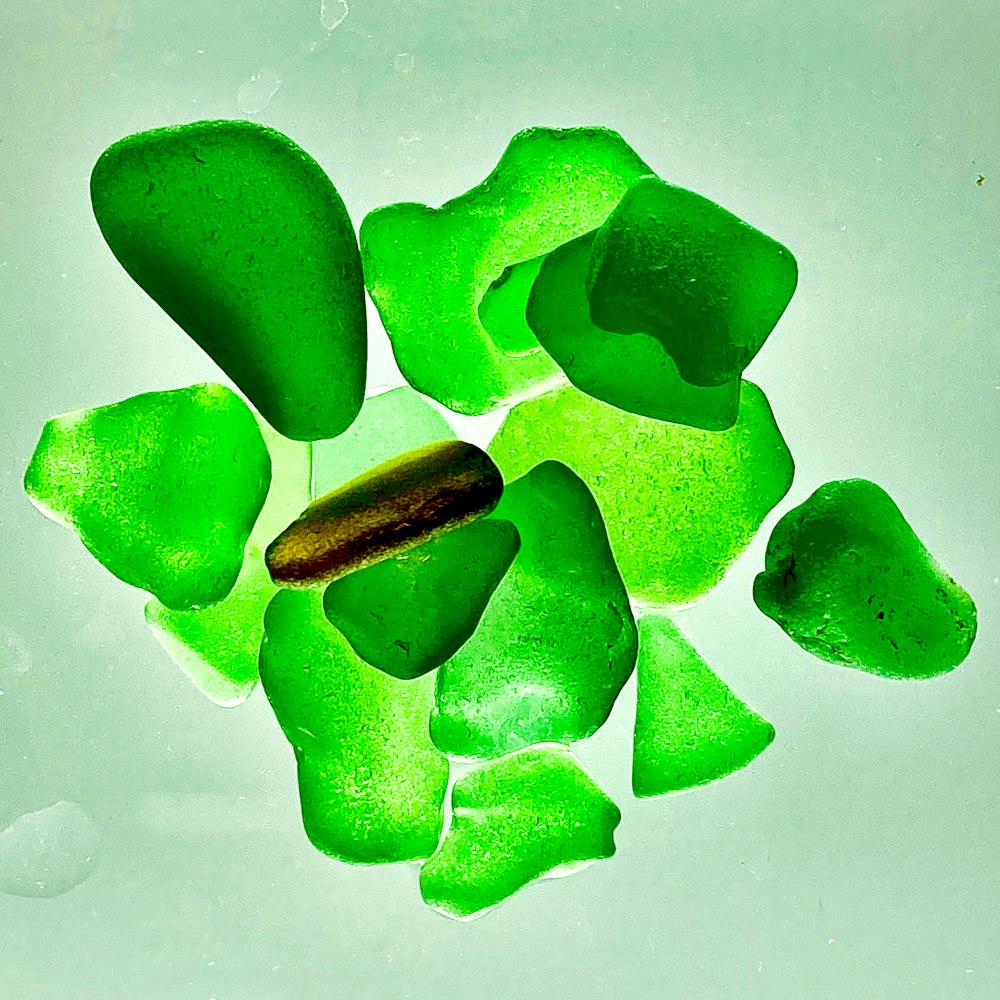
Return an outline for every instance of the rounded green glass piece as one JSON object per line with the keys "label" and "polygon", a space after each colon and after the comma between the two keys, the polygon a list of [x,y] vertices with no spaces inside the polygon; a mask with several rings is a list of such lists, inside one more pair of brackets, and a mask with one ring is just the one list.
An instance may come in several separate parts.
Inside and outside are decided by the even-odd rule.
{"label": "rounded green glass piece", "polygon": [[95,216],[107,243],[126,271],[222,368],[274,428],[287,437],[304,441],[332,437],[347,429],[358,413],[364,396],[367,346],[363,277],[355,232],[340,196],[319,165],[290,139],[273,129],[242,121],[207,121],[147,131],[119,140],[101,155],[91,175],[91,195]]}
{"label": "rounded green glass piece", "polygon": [[439,666],[458,651],[475,630],[490,599],[519,549],[519,536],[512,522],[487,518],[446,533],[404,553],[355,572],[329,585],[324,596],[324,609],[331,623],[345,635],[355,652],[368,663],[400,679],[416,678]]}
{"label": "rounded green glass piece", "polygon": [[295,750],[304,827],[309,839],[321,852],[350,863],[369,864],[414,860],[429,856],[437,847],[443,820],[442,808],[448,781],[448,762],[430,742],[426,724],[432,701],[433,677],[401,681],[360,661],[346,640],[324,617],[321,592],[280,590],[270,602],[265,615],[265,632],[260,654],[260,680],[284,733]]}
{"label": "rounded green glass piece", "polygon": [[498,348],[508,354],[519,355],[541,350],[541,345],[528,324],[526,317],[526,305],[534,282],[547,255],[542,255],[506,267],[499,277],[492,282],[479,305],[479,320]]}
{"label": "rounded green glass piece", "polygon": [[699,786],[735,772],[748,764],[774,741],[774,727],[740,700],[706,663],[675,623],[662,614],[649,614],[639,619],[638,690],[634,737],[632,784],[637,797],[655,796]]}
{"label": "rounded green glass piece", "polygon": [[495,757],[539,742],[565,742],[587,738],[603,724],[635,664],[637,637],[627,594],[616,568],[600,513],[592,495],[580,478],[559,462],[545,462],[507,486],[494,516],[512,521],[521,537],[520,550],[489,603],[475,634],[440,668],[430,728],[434,743],[447,753],[463,757]]}
{"label": "rounded green glass piece", "polygon": [[243,562],[244,547],[266,498],[271,476],[271,461],[253,414],[238,396],[220,385],[205,384],[170,391],[141,394],[119,403],[54,417],[46,424],[25,475],[24,489],[45,515],[77,532],[85,547],[115,576],[154,595],[167,608],[180,610],[214,604],[231,592]]}
{"label": "rounded green glass piece", "polygon": [[695,387],[681,378],[671,357],[657,339],[642,333],[620,334],[601,329],[591,321],[586,282],[594,231],[558,247],[544,259],[527,301],[527,322],[542,346],[563,369],[571,383],[584,392],[617,407],[642,416],[719,431],[732,426],[737,418],[740,396],[739,377],[718,387]]}
{"label": "rounded green glass piece", "polygon": [[739,418],[731,429],[715,432],[641,417],[609,405],[568,386],[552,394],[523,402],[512,409],[488,449],[508,481],[516,478],[540,461],[555,457],[575,470],[592,490],[603,515],[615,560],[631,596],[646,604],[675,606],[690,603],[709,592],[753,537],[767,513],[782,499],[792,483],[793,462],[763,392],[754,383],[742,382]]}
{"label": "rounded green glass piece", "polygon": [[766,550],[765,570],[754,581],[754,600],[760,610],[775,621],[802,648],[824,660],[892,678],[927,678],[953,669],[967,657],[978,629],[976,608],[970,595],[937,564],[886,491],[862,478],[825,483],[802,504],[785,514],[775,527]]}
{"label": "rounded green glass piece", "polygon": [[615,854],[614,832],[620,821],[621,811],[583,770],[572,755],[562,748],[534,747],[482,766],[461,778],[452,790],[453,820],[441,847],[424,865],[419,878],[424,902],[449,916],[463,920],[481,915],[531,882],[549,874],[568,874],[596,860],[608,858]]}
{"label": "rounded green glass piece", "polygon": [[435,209],[418,203],[400,203],[375,210],[362,221],[360,236],[366,283],[389,335],[400,370],[413,387],[463,415],[483,414],[562,379],[556,364],[541,351],[526,351],[514,333],[516,353],[507,353],[482,326],[478,307],[488,289],[508,266],[544,253],[602,223],[634,179],[651,171],[617,133],[604,128],[531,128],[515,135],[492,173],[481,184]]}
{"label": "rounded green glass piece", "polygon": [[759,350],[788,305],[797,284],[797,263],[788,249],[703,196],[648,175],[635,182],[594,237],[588,287],[591,316],[597,327],[624,334],[647,334],[658,339],[673,359],[682,378],[697,386],[719,386],[737,379]]}

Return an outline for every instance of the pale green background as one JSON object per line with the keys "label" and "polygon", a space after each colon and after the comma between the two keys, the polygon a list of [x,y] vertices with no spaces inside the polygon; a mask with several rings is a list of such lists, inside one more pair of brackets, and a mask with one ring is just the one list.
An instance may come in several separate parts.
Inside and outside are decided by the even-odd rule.
{"label": "pale green background", "polygon": [[[1000,995],[1000,726],[997,448],[1000,425],[1000,258],[997,58],[1000,20],[995,0],[869,3],[631,0],[350,2],[348,18],[327,33],[314,0],[4,0],[0,6],[2,225],[0,257],[4,602],[0,606],[0,800],[4,819],[64,797],[84,804],[104,830],[103,861],[88,882],[55,901],[0,898],[0,999],[324,1000],[328,998],[676,998],[680,1000],[990,1000]],[[619,129],[662,177],[703,192],[787,244],[800,259],[801,289],[750,373],[767,390],[799,468],[786,508],[827,479],[862,474],[886,486],[932,550],[978,600],[982,633],[969,661],[953,675],[922,684],[891,683],[811,660],[754,609],[749,593],[770,524],[714,595],[682,620],[722,675],[778,727],[776,745],[747,771],[697,793],[636,804],[628,789],[631,685],[606,729],[579,752],[624,811],[617,857],[569,879],[534,887],[476,923],[457,925],[422,907],[411,866],[363,870],[328,861],[310,849],[298,824],[292,757],[260,694],[230,712],[204,701],[154,643],[142,621],[143,596],[112,579],[67,533],[42,518],[20,493],[20,480],[42,422],[53,413],[219,376],[216,368],[127,278],[103,244],[88,208],[87,174],[102,148],[125,133],[163,124],[253,112],[277,78],[282,86],[255,116],[287,132],[318,158],[340,189],[356,223],[372,207],[402,198],[439,202],[484,177],[515,130],[533,124],[602,123]],[[395,384],[381,344],[370,384]]]}

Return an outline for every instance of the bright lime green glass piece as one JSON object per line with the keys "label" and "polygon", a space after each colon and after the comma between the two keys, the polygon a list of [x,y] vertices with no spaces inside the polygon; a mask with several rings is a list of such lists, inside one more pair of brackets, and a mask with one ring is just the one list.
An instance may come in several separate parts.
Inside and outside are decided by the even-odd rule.
{"label": "bright lime green glass piece", "polygon": [[461,414],[482,414],[541,389],[561,377],[556,365],[542,351],[523,352],[515,333],[516,354],[507,354],[481,325],[478,306],[487,290],[508,266],[537,256],[601,224],[634,179],[651,171],[616,132],[600,128],[551,129],[533,127],[514,136],[494,171],[481,184],[436,209],[417,203],[400,203],[375,210],[363,220],[360,237],[366,282],[390,338],[399,368],[413,387]]}
{"label": "bright lime green glass piece", "polygon": [[304,828],[311,842],[323,853],[356,864],[385,863],[426,858],[436,849],[442,825],[442,807],[448,779],[448,762],[430,743],[426,724],[432,701],[433,677],[401,681],[360,661],[344,637],[325,619],[321,592],[282,590],[271,600],[265,616],[265,634],[260,656],[260,680],[284,733],[295,750]]}
{"label": "bright lime green glass piece", "polygon": [[721,386],[706,388],[693,386],[679,376],[676,365],[658,340],[643,333],[619,334],[600,329],[591,322],[586,283],[594,232],[562,245],[546,257],[527,301],[527,322],[546,351],[556,360],[572,383],[583,392],[635,414],[717,431],[730,427],[736,422],[740,397],[739,377]]}
{"label": "bright lime green glass piece", "polygon": [[446,419],[418,393],[408,387],[403,387],[366,399],[357,419],[348,431],[334,440],[318,442],[313,446],[313,496],[322,496],[375,467],[401,454],[441,440],[453,439],[455,435]]}
{"label": "bright lime green glass piece", "polygon": [[510,569],[495,592],[474,635],[439,671],[435,705],[430,726],[434,744],[449,754],[465,757],[495,757],[536,743],[581,740],[602,726],[635,664],[637,635],[627,595],[615,566],[599,510],[588,488],[569,468],[557,462],[545,462],[506,487],[494,516],[512,521],[521,536],[521,547]]}
{"label": "bright lime green glass piece", "polygon": [[786,493],[792,481],[793,462],[763,392],[750,382],[743,382],[738,422],[727,431],[713,432],[636,416],[592,398],[569,385],[555,393],[521,403],[511,411],[488,449],[508,482],[545,459],[556,458],[573,468],[592,490],[603,515],[618,568],[632,597],[647,604],[678,605],[692,602],[709,591],[752,538],[763,519]]}
{"label": "bright lime green glass piece", "polygon": [[596,860],[612,857],[615,852],[614,834],[622,813],[564,749],[533,747],[483,766],[459,779],[452,791],[453,820],[439,851],[424,864],[420,877],[421,891],[426,904],[454,918],[467,919],[487,911],[531,882],[549,874],[566,874]]}
{"label": "bright lime green glass piece", "polygon": [[754,581],[754,600],[763,613],[776,621],[798,645],[821,659],[893,678],[926,678],[951,670],[967,657],[977,632],[977,612],[971,596],[937,564],[888,494],[873,482],[857,479],[826,483],[778,522],[767,545],[765,569]]}
{"label": "bright lime green glass piece", "polygon": [[271,476],[270,458],[252,412],[235,394],[222,386],[207,384],[164,392],[145,393],[115,404],[53,417],[45,426],[25,476],[24,488],[36,506],[52,519],[76,531],[87,548],[111,573],[128,583],[151,592],[165,606],[176,611],[219,602],[232,590],[242,566],[244,547],[265,500]]}
{"label": "bright lime green glass piece", "polygon": [[311,479],[310,444],[285,439],[272,430],[264,420],[258,420],[259,425],[271,457],[272,469],[271,487],[246,548],[243,566],[233,590],[223,601],[210,607],[187,611],[171,611],[154,599],[147,603],[145,613],[147,623],[158,641],[199,690],[214,702],[227,707],[238,705],[249,696],[258,679],[258,655],[263,632],[263,618],[266,606],[277,589],[265,566],[261,549],[309,504]]}
{"label": "bright lime green glass piece", "polygon": [[172,611],[155,600],[148,601],[145,610],[146,621],[157,640],[196,687],[211,700],[225,707],[232,707],[243,702],[253,690],[258,678],[258,655],[263,633],[263,617],[267,603],[278,589],[271,581],[260,550],[248,546],[242,571],[231,593],[219,603],[206,608],[186,611]]}
{"label": "bright lime green glass piece", "polygon": [[473,633],[489,601],[519,549],[519,536],[512,522],[486,518],[438,536],[413,549],[353,573],[332,583],[324,594],[324,608],[328,618],[342,632],[361,659],[400,679],[416,678],[437,667],[458,651]]}
{"label": "bright lime green glass piece", "polygon": [[285,135],[257,124],[237,121],[209,121],[152,130],[123,138],[103,153],[92,172],[91,193],[95,216],[107,243],[126,271],[227,373],[274,428],[291,439],[308,440],[333,437],[349,427],[361,407],[365,385],[367,338],[362,270],[355,232],[339,194],[317,163]]}
{"label": "bright lime green glass piece", "polygon": [[634,738],[632,782],[635,794],[640,797],[654,796],[695,787],[726,776],[747,765],[774,740],[774,727],[740,700],[707,664],[677,626],[665,615],[651,614],[639,619],[638,690]]}
{"label": "bright lime green glass piece", "polygon": [[623,334],[645,333],[659,340],[675,362],[682,378],[696,386],[719,386],[738,378],[759,350],[784,311],[797,285],[797,264],[785,247],[699,194],[669,184],[655,177],[647,177],[635,182],[594,237],[588,287],[591,316],[596,326]]}
{"label": "bright lime green glass piece", "polygon": [[504,353],[518,355],[541,350],[541,346],[526,320],[526,307],[530,293],[546,254],[508,266],[490,285],[480,303],[478,313],[481,324],[496,344]]}

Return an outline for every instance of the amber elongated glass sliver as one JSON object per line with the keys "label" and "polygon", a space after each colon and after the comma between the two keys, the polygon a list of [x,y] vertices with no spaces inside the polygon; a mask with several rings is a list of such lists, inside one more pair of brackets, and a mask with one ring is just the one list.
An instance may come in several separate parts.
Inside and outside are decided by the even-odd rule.
{"label": "amber elongated glass sliver", "polygon": [[403,552],[445,531],[457,528],[495,509],[504,488],[499,471],[487,454],[475,446],[461,441],[444,441],[408,452],[367,472],[316,501],[267,548],[266,561],[273,580],[283,586],[306,587],[332,582],[354,571]]}

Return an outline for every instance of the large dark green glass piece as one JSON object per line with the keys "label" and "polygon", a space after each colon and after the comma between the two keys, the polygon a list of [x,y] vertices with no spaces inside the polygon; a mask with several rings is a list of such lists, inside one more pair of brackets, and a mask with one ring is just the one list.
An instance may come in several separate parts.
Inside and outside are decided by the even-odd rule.
{"label": "large dark green glass piece", "polygon": [[459,779],[452,791],[453,820],[440,849],[423,865],[420,878],[421,892],[428,905],[454,918],[466,919],[482,914],[531,882],[548,874],[567,874],[595,860],[611,857],[615,852],[614,834],[622,813],[567,752],[561,748],[533,747],[483,766]]}
{"label": "large dark green glass piece", "polygon": [[580,478],[560,462],[545,462],[507,486],[494,516],[512,521],[521,536],[521,547],[508,572],[494,594],[474,635],[439,671],[431,731],[435,744],[447,753],[464,757],[495,757],[539,742],[564,742],[586,738],[602,726],[635,663],[637,636],[628,598],[611,553],[601,515],[590,492]]}
{"label": "large dark green glass piece", "polygon": [[244,547],[264,503],[271,476],[271,461],[253,414],[239,397],[220,385],[205,384],[170,391],[141,394],[121,402],[54,417],[45,426],[25,475],[24,490],[45,515],[77,532],[85,547],[115,576],[154,595],[167,608],[180,610],[218,603],[233,589],[243,562]]}
{"label": "large dark green glass piece", "polygon": [[681,378],[671,357],[658,340],[643,333],[621,334],[602,330],[592,323],[585,285],[595,233],[588,233],[554,250],[543,261],[527,302],[526,321],[540,343],[581,391],[620,408],[647,417],[715,430],[729,428],[736,422],[740,396],[740,381],[738,377],[720,386],[706,388],[692,385]]}
{"label": "large dark green glass piece", "polygon": [[649,614],[639,619],[638,689],[634,739],[632,781],[634,793],[641,798],[692,788],[725,776],[747,765],[774,740],[774,727],[740,700],[707,664],[676,624],[663,614]]}
{"label": "large dark green glass piece", "polygon": [[363,279],[356,235],[341,198],[319,165],[291,140],[277,131],[247,121],[206,121],[143,132],[120,140],[102,154],[90,178],[94,213],[109,247],[133,279],[213,358],[275,429],[289,438],[308,440],[332,437],[344,431],[356,417],[364,396],[367,345]]}
{"label": "large dark green glass piece", "polygon": [[588,287],[591,316],[597,327],[624,334],[647,334],[659,340],[675,362],[681,377],[697,386],[719,386],[737,379],[759,350],[789,303],[797,284],[797,265],[791,253],[780,244],[705,197],[650,176],[635,182],[594,237]]}
{"label": "large dark green glass piece", "polygon": [[777,622],[799,646],[822,659],[892,678],[927,678],[953,669],[967,657],[977,631],[977,611],[970,595],[938,565],[885,490],[870,481],[855,479],[826,483],[778,522],[767,545],[765,569],[754,581],[754,600],[763,613]]}
{"label": "large dark green glass piece", "polygon": [[325,619],[321,591],[281,591],[272,599],[265,616],[265,633],[260,655],[260,679],[277,718],[295,752],[304,827],[311,842],[323,853],[355,864],[371,864],[413,860],[429,856],[437,846],[443,820],[442,809],[448,778],[448,762],[430,743],[426,725],[434,688],[432,676],[403,682],[360,661],[344,637]]}
{"label": "large dark green glass piece", "polygon": [[531,128],[515,135],[493,172],[481,184],[436,209],[418,203],[400,203],[375,210],[363,220],[360,237],[366,282],[390,338],[399,368],[413,387],[461,414],[481,414],[532,393],[561,378],[558,368],[543,351],[524,351],[523,328],[502,348],[503,336],[491,336],[480,322],[479,305],[488,288],[510,265],[538,256],[601,224],[634,179],[651,171],[616,132],[601,128]]}
{"label": "large dark green glass piece", "polygon": [[519,535],[511,522],[487,518],[446,533],[404,553],[348,575],[328,586],[324,596],[324,611],[362,659],[396,677],[406,679],[424,675],[450,658],[471,637],[490,599],[518,551]]}
{"label": "large dark green glass piece", "polygon": [[764,394],[752,382],[742,382],[739,418],[731,429],[714,432],[634,415],[590,397],[571,386],[513,407],[488,449],[509,482],[545,459],[557,459],[567,464],[588,484],[601,509],[616,562],[631,596],[647,604],[682,605],[698,599],[712,588],[753,537],[765,516],[786,493],[792,481],[793,463]]}

